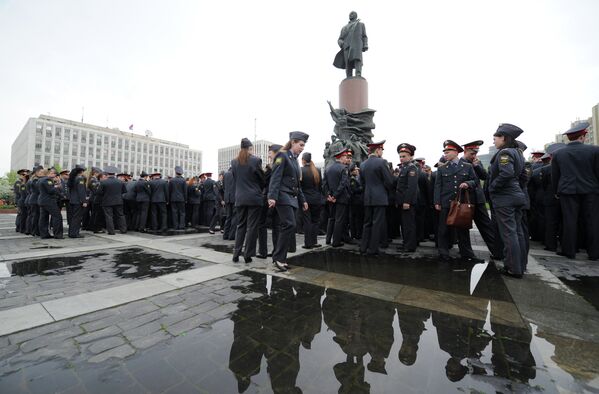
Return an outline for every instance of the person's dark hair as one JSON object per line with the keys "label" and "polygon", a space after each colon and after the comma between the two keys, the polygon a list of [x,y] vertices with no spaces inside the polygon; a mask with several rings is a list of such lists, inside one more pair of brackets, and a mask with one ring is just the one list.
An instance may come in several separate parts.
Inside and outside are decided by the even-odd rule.
{"label": "person's dark hair", "polygon": [[73,190],[75,185],[75,181],[76,177],[83,173],[84,171],[83,169],[79,168],[78,169],[74,169],[74,170],[70,172],[69,177],[67,183],[68,188],[71,190]]}
{"label": "person's dark hair", "polygon": [[313,161],[309,161],[311,162],[307,164],[309,168],[313,178],[316,186],[319,186],[320,182],[320,175],[318,170],[314,164],[314,162]]}
{"label": "person's dark hair", "polygon": [[246,165],[250,156],[249,148],[241,148],[237,157],[238,158],[236,158],[240,165]]}
{"label": "person's dark hair", "polygon": [[291,140],[286,143],[281,150],[286,151],[288,151],[291,147],[293,143],[296,143],[302,140],[293,139],[295,140]]}
{"label": "person's dark hair", "polygon": [[504,138],[504,146],[501,148],[518,148],[518,145],[514,137],[513,137],[509,135],[503,134]]}

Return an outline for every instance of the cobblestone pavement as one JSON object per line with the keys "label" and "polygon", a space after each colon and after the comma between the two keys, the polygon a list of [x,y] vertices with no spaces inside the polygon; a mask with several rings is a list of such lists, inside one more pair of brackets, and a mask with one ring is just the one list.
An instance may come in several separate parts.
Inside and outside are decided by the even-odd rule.
{"label": "cobblestone pavement", "polygon": [[[544,251],[532,242],[529,271],[523,280],[502,278],[491,263],[472,293],[470,288],[472,266],[457,264],[449,266],[436,262],[434,243],[424,242],[415,254],[407,255],[397,252],[395,243],[385,251],[389,255],[373,260],[356,255],[357,245],[347,245],[341,250],[327,248],[310,251],[302,250],[303,236],[297,235],[297,251],[289,262],[295,267],[284,275],[273,270],[270,259],[234,264],[230,260],[233,242],[204,232],[173,236],[131,233],[112,237],[100,235],[78,240],[34,240],[30,238],[11,238],[10,228],[0,234],[0,245],[9,245],[0,252],[0,266],[46,273],[0,278],[0,315],[28,304],[65,299],[77,293],[109,290],[130,283],[149,283],[153,280],[126,278],[141,271],[130,261],[117,262],[120,256],[133,256],[137,263],[149,262],[152,256],[178,261],[188,266],[166,282],[174,285],[129,303],[25,329],[0,337],[0,392],[118,393],[253,392],[446,392],[599,392],[599,318],[592,278],[597,276],[597,266],[580,258],[572,262]],[[249,271],[200,282],[189,279],[208,267],[245,268]],[[479,233],[472,231],[472,243],[478,256],[489,258]],[[11,218],[0,216],[0,227],[10,227]],[[59,267],[48,263],[62,261]],[[77,264],[69,265],[70,256]]]}

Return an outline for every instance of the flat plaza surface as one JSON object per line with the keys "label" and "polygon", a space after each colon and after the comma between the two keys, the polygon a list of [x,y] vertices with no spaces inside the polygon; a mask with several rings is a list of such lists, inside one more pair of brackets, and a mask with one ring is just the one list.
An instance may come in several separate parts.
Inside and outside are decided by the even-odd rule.
{"label": "flat plaza surface", "polygon": [[[221,234],[198,233],[168,236],[133,233],[112,236],[84,233],[84,239],[42,240],[16,234],[12,228],[14,215],[0,215],[0,393],[363,393],[536,392],[542,393],[599,392],[599,304],[596,296],[599,265],[580,257],[573,261],[555,256],[532,243],[527,276],[521,280],[503,277],[491,261],[479,280],[473,277],[473,264],[438,262],[433,243],[424,243],[415,254],[403,255],[393,243],[382,257],[360,257],[354,244],[339,248],[302,249],[303,236],[297,235],[297,252],[290,255],[291,271],[279,274],[268,260],[255,259],[249,264],[231,262],[232,241],[223,241]],[[480,258],[488,258],[488,251],[474,230],[473,246]]]}

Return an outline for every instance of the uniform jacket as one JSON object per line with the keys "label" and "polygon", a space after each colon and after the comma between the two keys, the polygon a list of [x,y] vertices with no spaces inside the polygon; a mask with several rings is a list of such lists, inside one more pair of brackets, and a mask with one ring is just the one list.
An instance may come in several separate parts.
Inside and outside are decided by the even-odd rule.
{"label": "uniform jacket", "polygon": [[563,148],[555,152],[552,159],[552,182],[554,194],[595,194],[599,193],[599,147],[584,144],[578,141],[572,141]]}
{"label": "uniform jacket", "polygon": [[135,195],[135,202],[151,202],[151,191],[150,182],[143,178],[139,178],[135,183],[134,189]]}
{"label": "uniform jacket", "polygon": [[123,196],[123,200],[126,201],[136,201],[136,193],[135,189],[137,182],[138,181],[127,181],[129,182],[125,182],[126,192]]}
{"label": "uniform jacket", "polygon": [[268,198],[276,200],[277,204],[290,206],[297,208],[305,202],[305,198],[302,191],[300,181],[301,172],[299,164],[296,158],[291,151],[280,150],[275,157],[274,161],[269,185]]}
{"label": "uniform jacket", "polygon": [[98,198],[102,206],[114,206],[123,205],[123,196],[126,192],[126,188],[124,183],[115,177],[111,176],[99,182],[98,193],[96,197]]}
{"label": "uniform jacket", "polygon": [[414,205],[418,202],[419,190],[418,182],[419,172],[415,164],[411,163],[406,163],[399,166],[400,173],[397,180],[396,191],[396,204],[400,205],[405,203]]}
{"label": "uniform jacket", "polygon": [[538,170],[540,172],[539,177],[540,178],[543,202],[543,206],[559,206],[559,200],[555,196],[553,191],[552,180],[552,168],[551,164],[547,164]]}
{"label": "uniform jacket", "polygon": [[13,185],[13,190],[15,198],[15,205],[20,205],[22,197],[21,193],[22,181],[21,179],[17,179],[15,183]]}
{"label": "uniform jacket", "polygon": [[351,194],[350,199],[352,205],[364,206],[364,192],[363,187],[360,180],[360,175],[356,176],[350,175],[350,190]]}
{"label": "uniform jacket", "polygon": [[508,207],[512,206],[517,207],[524,207],[527,203],[526,195],[523,189],[522,185],[527,177],[526,173],[524,157],[518,149],[512,148],[505,148],[497,152],[491,160],[491,164],[489,172],[489,195],[494,208]]}
{"label": "uniform jacket", "polygon": [[217,195],[218,191],[217,188],[216,183],[213,179],[209,178],[207,178],[203,184],[203,188],[202,199],[204,201],[216,201],[217,199]]}
{"label": "uniform jacket", "polygon": [[228,170],[224,176],[224,199],[225,203],[232,204],[230,203],[235,203],[235,179],[231,170]]}
{"label": "uniform jacket", "polygon": [[69,194],[69,200],[70,204],[74,204],[79,205],[87,202],[88,198],[85,183],[85,178],[80,175],[75,178],[73,187]]}
{"label": "uniform jacket", "polygon": [[429,192],[429,178],[427,173],[421,168],[417,166],[418,172],[418,199],[417,204],[423,207],[428,206],[430,202],[429,195],[428,190]]}
{"label": "uniform jacket", "polygon": [[[306,202],[310,205],[320,205],[324,204],[324,197],[322,191],[322,176],[320,176],[320,181],[317,186],[316,184],[311,170],[309,166],[305,166],[301,168],[301,189],[304,195]],[[317,169],[318,173],[320,174],[320,169]]]}
{"label": "uniform jacket", "polygon": [[184,178],[178,175],[171,179],[168,183],[169,195],[169,202],[186,202],[187,194],[187,184]]}
{"label": "uniform jacket", "polygon": [[461,183],[467,183],[469,188],[473,189],[477,187],[477,179],[472,165],[463,161],[458,161],[457,164],[452,165],[448,163],[442,166],[440,165],[438,168],[435,180],[434,195],[434,204],[439,205],[443,208],[449,208],[452,200],[455,199]]}
{"label": "uniform jacket", "polygon": [[389,168],[386,160],[373,155],[367,158],[360,166],[360,179],[364,192],[364,206],[388,206],[388,190],[393,190],[394,180],[393,176]]}
{"label": "uniform jacket", "polygon": [[191,204],[196,205],[201,204],[202,200],[202,191],[200,186],[199,184],[197,185],[188,186],[188,203]]}
{"label": "uniform jacket", "polygon": [[250,155],[245,165],[241,165],[237,159],[232,160],[231,165],[231,170],[235,184],[235,206],[263,206],[263,201],[262,190],[264,186],[264,173],[262,169],[262,160],[256,156]]}
{"label": "uniform jacket", "polygon": [[48,177],[42,177],[38,180],[37,184],[39,188],[39,196],[37,200],[37,204],[41,206],[55,205],[61,196],[61,192],[56,186],[53,180]]}
{"label": "uniform jacket", "polygon": [[168,183],[165,179],[157,178],[150,181],[151,197],[151,203],[167,203],[169,200],[169,190]]}
{"label": "uniform jacket", "polygon": [[100,181],[95,177],[91,177],[89,185],[89,189],[88,191],[89,197],[89,201],[93,204],[99,204],[101,203],[101,199],[98,195],[98,190],[100,185]]}
{"label": "uniform jacket", "polygon": [[32,205],[38,205],[39,189],[38,185],[39,179],[40,178],[32,178],[28,183],[29,191],[30,189],[29,195],[29,199],[28,203]]}
{"label": "uniform jacket", "polygon": [[342,164],[339,162],[333,162],[325,171],[325,195],[329,195],[335,197],[337,203],[349,204],[351,193],[349,179],[349,170],[347,165]]}
{"label": "uniform jacket", "polygon": [[478,204],[485,204],[486,200],[483,188],[480,181],[486,181],[488,178],[488,174],[480,162],[475,165],[469,161],[461,157],[459,161],[463,161],[472,165],[476,178],[476,187],[474,190],[470,190],[470,202]]}

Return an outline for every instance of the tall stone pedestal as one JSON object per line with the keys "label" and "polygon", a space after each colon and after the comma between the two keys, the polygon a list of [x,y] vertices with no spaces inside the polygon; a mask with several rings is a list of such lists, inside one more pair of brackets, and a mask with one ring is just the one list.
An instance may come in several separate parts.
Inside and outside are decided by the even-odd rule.
{"label": "tall stone pedestal", "polygon": [[367,80],[361,77],[352,77],[344,79],[340,84],[339,89],[339,107],[342,108],[351,113],[355,113],[368,108],[368,85]]}

